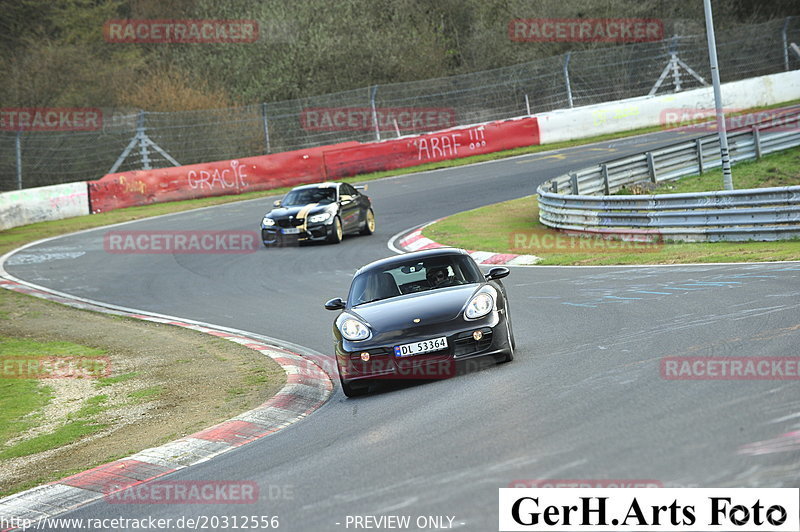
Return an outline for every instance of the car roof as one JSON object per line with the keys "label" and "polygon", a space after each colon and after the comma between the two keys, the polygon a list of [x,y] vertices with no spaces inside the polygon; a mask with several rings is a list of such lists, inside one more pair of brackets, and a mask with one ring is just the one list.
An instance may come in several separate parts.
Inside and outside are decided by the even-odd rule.
{"label": "car roof", "polygon": [[367,264],[356,271],[355,276],[373,269],[383,269],[412,260],[418,259],[420,260],[429,258],[465,255],[470,256],[465,250],[459,248],[443,247],[402,254],[378,260]]}
{"label": "car roof", "polygon": [[332,182],[328,181],[328,182],[317,183],[313,184],[303,185],[293,188],[292,191],[297,190],[309,189],[320,188],[337,188],[342,183],[336,182]]}

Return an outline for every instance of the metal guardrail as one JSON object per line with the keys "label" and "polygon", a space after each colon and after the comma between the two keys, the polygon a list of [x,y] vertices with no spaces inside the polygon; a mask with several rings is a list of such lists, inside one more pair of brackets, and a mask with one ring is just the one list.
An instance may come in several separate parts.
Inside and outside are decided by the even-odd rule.
{"label": "metal guardrail", "polygon": [[[722,241],[775,240],[800,237],[800,186],[694,193],[645,195],[611,195],[624,187],[643,182],[657,184],[704,172],[721,166],[718,134],[713,134],[677,143],[655,150],[606,162],[562,175],[548,181],[538,187],[540,220],[544,225],[562,230],[640,239],[644,238],[683,241]],[[758,159],[767,154],[800,146],[800,108],[793,108],[747,127],[729,131],[728,138],[732,162]]]}

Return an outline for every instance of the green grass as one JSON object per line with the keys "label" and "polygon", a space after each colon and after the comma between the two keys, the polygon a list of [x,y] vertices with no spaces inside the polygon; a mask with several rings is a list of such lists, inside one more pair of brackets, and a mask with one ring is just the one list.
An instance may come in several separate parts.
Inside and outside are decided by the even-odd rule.
{"label": "green grass", "polygon": [[102,387],[110,386],[114,384],[127,381],[138,376],[139,372],[131,372],[112,377],[103,377],[99,378],[97,382],[97,386]]}
{"label": "green grass", "polygon": [[246,384],[250,386],[267,383],[269,380],[269,376],[267,370],[262,368],[255,368],[257,369],[251,370],[250,374],[245,376],[244,381]]}
{"label": "green grass", "polygon": [[29,429],[36,421],[31,417],[48,404],[52,396],[52,389],[46,386],[41,385],[38,381],[25,379],[3,379],[0,383],[0,445],[4,445],[7,441]]}
{"label": "green grass", "polygon": [[[732,167],[732,173],[734,188],[739,189],[792,186],[800,184],[800,148],[794,148],[789,150],[771,154],[758,161],[738,163]],[[652,193],[656,194],[671,193],[684,193],[714,191],[723,189],[721,169],[715,169],[699,176],[685,177],[673,182],[663,183],[656,188]]]}
{"label": "green grass", "polygon": [[7,459],[35,454],[67,445],[87,435],[95,433],[101,430],[108,425],[97,424],[90,420],[76,420],[68,423],[60,427],[51,433],[37,436],[19,443],[0,452],[0,459]]}
{"label": "green grass", "polygon": [[105,395],[99,395],[86,399],[84,402],[84,406],[74,413],[68,415],[67,420],[77,420],[91,418],[93,418],[107,408],[103,405],[107,402],[108,397]]}
{"label": "green grass", "polygon": [[104,351],[68,342],[41,342],[25,339],[0,337],[0,404],[0,445],[26,431],[37,422],[36,415],[52,398],[52,389],[45,385],[47,381],[36,378],[47,374],[44,363],[45,357],[76,357],[81,367],[89,367],[97,357],[104,355]]}
{"label": "green grass", "polygon": [[137,402],[146,402],[154,400],[158,398],[164,391],[163,386],[155,386],[147,388],[134,391],[129,393],[128,396],[132,399]]}
{"label": "green grass", "polygon": [[108,398],[104,395],[98,395],[84,401],[84,406],[77,411],[68,415],[66,424],[49,433],[44,434],[25,440],[3,450],[0,454],[0,459],[7,459],[35,454],[70,444],[85,436],[100,431],[108,425],[96,423],[95,417],[107,408],[103,405]]}
{"label": "green grass", "polygon": [[472,250],[534,255],[542,258],[541,265],[585,265],[654,264],[773,261],[784,260],[800,260],[800,240],[776,242],[746,242],[641,244],[637,245],[605,240],[570,236],[542,225],[538,220],[538,206],[535,195],[484,207],[451,216],[427,227],[423,232],[425,236],[440,243]]}

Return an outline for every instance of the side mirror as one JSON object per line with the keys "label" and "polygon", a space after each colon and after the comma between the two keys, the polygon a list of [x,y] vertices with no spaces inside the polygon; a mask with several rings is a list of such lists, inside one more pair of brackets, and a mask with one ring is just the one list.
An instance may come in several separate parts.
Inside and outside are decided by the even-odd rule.
{"label": "side mirror", "polygon": [[335,298],[326,302],[324,306],[326,310],[341,310],[345,308],[346,302],[339,298]]}
{"label": "side mirror", "polygon": [[273,204],[274,206],[274,207],[278,208],[281,207],[282,204],[280,200],[275,200]]}
{"label": "side mirror", "polygon": [[485,276],[486,280],[498,280],[507,277],[510,273],[509,268],[505,267],[493,267]]}

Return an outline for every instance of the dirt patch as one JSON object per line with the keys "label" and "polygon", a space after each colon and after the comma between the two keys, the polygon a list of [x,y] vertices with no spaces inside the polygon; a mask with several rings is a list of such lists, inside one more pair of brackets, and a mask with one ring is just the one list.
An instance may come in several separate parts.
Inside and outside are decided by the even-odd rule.
{"label": "dirt patch", "polygon": [[0,289],[0,336],[24,338],[40,341],[67,341],[104,350],[110,358],[112,379],[72,381],[49,379],[43,383],[53,388],[53,397],[48,405],[36,414],[36,426],[6,445],[50,431],[64,425],[91,397],[104,396],[101,410],[93,415],[94,422],[105,428],[65,446],[31,455],[0,460],[0,495],[5,495],[77,472],[195,432],[262,404],[285,384],[285,374],[278,364],[257,351],[205,334],[176,327],[84,311]]}

